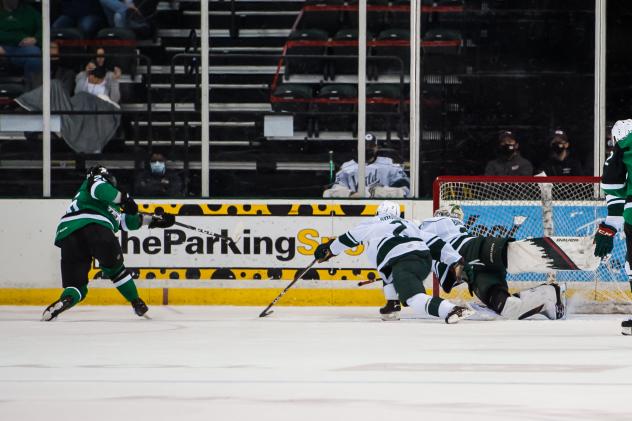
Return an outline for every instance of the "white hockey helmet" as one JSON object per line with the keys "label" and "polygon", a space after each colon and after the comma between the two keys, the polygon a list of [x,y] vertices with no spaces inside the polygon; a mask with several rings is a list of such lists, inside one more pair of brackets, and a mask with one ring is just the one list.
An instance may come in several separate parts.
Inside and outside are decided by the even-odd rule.
{"label": "white hockey helmet", "polygon": [[625,120],[620,120],[615,123],[612,128],[611,133],[612,139],[614,143],[618,142],[627,136],[632,132],[632,119],[627,119]]}
{"label": "white hockey helmet", "polygon": [[377,210],[376,215],[382,216],[383,215],[389,215],[395,217],[400,217],[400,208],[399,204],[391,201],[384,201],[378,206]]}
{"label": "white hockey helmet", "polygon": [[460,206],[456,204],[452,204],[440,207],[434,212],[433,217],[449,217],[457,219],[463,222],[464,213]]}

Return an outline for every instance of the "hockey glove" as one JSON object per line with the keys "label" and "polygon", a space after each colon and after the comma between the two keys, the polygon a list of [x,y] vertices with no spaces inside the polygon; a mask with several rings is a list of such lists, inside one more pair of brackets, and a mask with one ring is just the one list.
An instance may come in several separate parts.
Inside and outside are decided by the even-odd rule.
{"label": "hockey glove", "polygon": [[330,247],[331,241],[329,242],[320,244],[316,249],[314,255],[315,259],[317,259],[319,263],[325,262],[335,256],[333,254],[331,251]]}
{"label": "hockey glove", "polygon": [[166,213],[162,213],[160,214],[155,214],[151,216],[152,219],[147,228],[167,228],[173,226],[175,223],[175,215]]}
{"label": "hockey glove", "polygon": [[614,244],[613,240],[617,230],[613,227],[604,223],[600,223],[599,225],[593,241],[595,245],[594,254],[595,256],[603,258],[612,252]]}
{"label": "hockey glove", "polygon": [[124,192],[121,192],[121,201],[120,205],[123,210],[124,213],[128,215],[136,215],[138,212],[138,206],[128,193]]}

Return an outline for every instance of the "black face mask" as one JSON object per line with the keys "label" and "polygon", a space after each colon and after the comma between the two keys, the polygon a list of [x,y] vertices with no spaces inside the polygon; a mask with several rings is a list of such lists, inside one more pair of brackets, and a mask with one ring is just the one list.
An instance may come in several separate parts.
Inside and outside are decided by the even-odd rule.
{"label": "black face mask", "polygon": [[506,157],[510,157],[514,152],[516,150],[515,145],[510,145],[504,144],[506,145],[500,145],[498,149],[500,155]]}
{"label": "black face mask", "polygon": [[552,144],[551,147],[552,151],[558,154],[563,152],[565,148],[564,147],[562,144],[556,143],[554,144]]}

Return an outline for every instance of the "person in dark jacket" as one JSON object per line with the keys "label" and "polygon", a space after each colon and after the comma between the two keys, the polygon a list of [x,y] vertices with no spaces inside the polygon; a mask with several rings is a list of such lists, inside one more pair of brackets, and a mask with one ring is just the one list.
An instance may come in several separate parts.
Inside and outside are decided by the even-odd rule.
{"label": "person in dark jacket", "polygon": [[61,0],[61,14],[52,24],[52,29],[71,28],[77,28],[83,33],[86,38],[90,39],[94,38],[98,30],[105,26],[105,18],[99,0]]}
{"label": "person in dark jacket", "polygon": [[0,5],[0,57],[5,56],[12,65],[23,69],[23,73],[28,87],[33,87],[33,81],[41,71],[42,67],[40,43],[42,26],[40,14],[31,6],[22,4],[20,0],[1,0]]}
{"label": "person in dark jacket", "polygon": [[166,163],[166,157],[161,153],[155,152],[150,156],[149,171],[145,170],[135,179],[135,194],[140,196],[151,197],[178,197],[184,195],[182,180],[177,173],[168,169]]}
{"label": "person in dark jacket", "polygon": [[569,138],[564,130],[556,129],[551,139],[550,144],[551,153],[549,157],[542,165],[539,174],[549,176],[583,176],[584,172],[580,161],[573,157],[570,152],[570,145]]}
{"label": "person in dark jacket", "polygon": [[488,162],[485,169],[485,175],[492,176],[533,176],[533,167],[531,163],[520,155],[519,150],[519,144],[515,137],[511,131],[504,131],[500,133],[498,140],[498,158]]}

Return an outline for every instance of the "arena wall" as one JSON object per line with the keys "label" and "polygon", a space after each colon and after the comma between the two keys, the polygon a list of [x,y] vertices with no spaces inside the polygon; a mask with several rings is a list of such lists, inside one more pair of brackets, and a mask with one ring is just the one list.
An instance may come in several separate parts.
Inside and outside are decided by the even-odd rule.
{"label": "arena wall", "polygon": [[[137,284],[144,299],[152,304],[191,304],[264,305],[270,302],[297,272],[311,262],[314,249],[322,239],[336,236],[374,213],[379,201],[247,200],[214,201],[187,200],[140,202],[141,211],[152,212],[158,207],[177,215],[178,222],[232,237],[235,243],[210,237],[179,225],[166,230],[145,228],[127,233],[119,233],[127,267],[137,275]],[[60,291],[59,249],[53,245],[56,224],[68,204],[68,200],[0,200],[2,251],[0,259],[3,269],[0,273],[0,304],[25,304],[44,305],[55,299]],[[377,305],[383,303],[380,282],[358,288],[357,283],[377,275],[365,259],[361,249],[355,249],[326,263],[315,266],[281,301],[286,305]],[[96,261],[90,273],[90,292],[85,302],[89,304],[123,304],[123,300],[107,279],[101,279],[101,272]],[[428,201],[401,201],[407,218],[421,219],[432,215],[432,203]]]}

